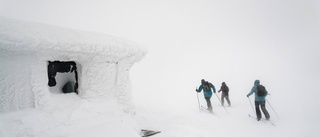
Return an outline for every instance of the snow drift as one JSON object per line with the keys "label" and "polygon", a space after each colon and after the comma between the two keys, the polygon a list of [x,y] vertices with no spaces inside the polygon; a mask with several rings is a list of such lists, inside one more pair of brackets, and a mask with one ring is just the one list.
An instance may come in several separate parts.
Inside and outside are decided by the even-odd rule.
{"label": "snow drift", "polygon": [[[134,63],[142,59],[148,51],[145,48],[128,40],[97,33],[81,31],[42,24],[26,22],[5,18],[0,18],[0,60],[1,64],[0,69],[0,112],[19,110],[32,107],[45,109],[52,105],[51,97],[62,92],[56,92],[48,86],[48,73],[47,67],[49,61],[70,61],[75,62],[78,69],[78,94],[81,98],[92,99],[115,100],[120,107],[126,112],[133,113],[133,106],[131,94],[131,86],[129,76],[130,69]],[[70,76],[62,76],[57,80],[57,84]]]}

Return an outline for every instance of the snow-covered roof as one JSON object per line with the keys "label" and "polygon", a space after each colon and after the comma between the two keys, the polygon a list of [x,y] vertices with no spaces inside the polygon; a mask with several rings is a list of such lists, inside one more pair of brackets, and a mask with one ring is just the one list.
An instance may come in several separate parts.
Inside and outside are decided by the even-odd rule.
{"label": "snow-covered roof", "polygon": [[121,38],[119,38],[99,33],[83,31],[65,28],[44,24],[21,21],[0,17],[0,49],[15,50],[25,50],[42,51],[46,50],[50,51],[52,50],[66,52],[73,52],[89,54],[99,54],[117,57],[136,56],[142,57],[146,54],[147,50],[142,46],[138,45],[131,41]]}

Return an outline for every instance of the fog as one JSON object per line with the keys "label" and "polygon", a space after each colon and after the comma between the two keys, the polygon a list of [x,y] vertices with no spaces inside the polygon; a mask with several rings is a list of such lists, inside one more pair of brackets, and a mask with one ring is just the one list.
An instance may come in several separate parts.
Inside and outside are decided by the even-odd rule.
{"label": "fog", "polygon": [[[237,0],[222,1],[216,0],[203,0],[199,1],[187,0],[138,0],[134,1],[126,0],[57,0],[53,1],[47,0],[0,0],[0,16],[7,17],[89,31],[101,32],[110,35],[127,38],[147,47],[149,51],[147,56],[141,62],[134,64],[131,73],[131,77],[133,88],[133,96],[136,103],[142,105],[148,104],[155,107],[172,108],[196,107],[196,97],[194,91],[199,84],[201,79],[205,79],[213,83],[218,90],[224,80],[230,88],[231,99],[246,100],[245,96],[250,90],[255,79],[260,79],[262,84],[266,86],[271,95],[270,99],[283,116],[287,115],[300,110],[305,112],[315,116],[320,104],[316,97],[320,95],[320,88],[316,86],[320,81],[320,53],[320,39],[320,2],[315,0],[271,0],[267,1]],[[295,104],[293,108],[289,105]]]}

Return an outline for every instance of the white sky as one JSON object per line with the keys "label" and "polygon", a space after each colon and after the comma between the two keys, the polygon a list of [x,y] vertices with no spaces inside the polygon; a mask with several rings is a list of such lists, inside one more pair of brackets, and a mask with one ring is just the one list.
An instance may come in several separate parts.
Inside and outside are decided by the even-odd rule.
{"label": "white sky", "polygon": [[297,91],[302,90],[304,83],[319,84],[320,56],[319,52],[320,46],[320,2],[316,0],[270,0],[266,1],[244,0],[139,0],[132,1],[128,0],[27,0],[0,0],[0,16],[8,17],[85,30],[100,32],[130,39],[144,45],[149,48],[149,53],[146,58],[133,66],[132,77],[135,91],[144,90],[145,81],[154,80],[153,85],[159,87],[155,90],[175,90],[182,86],[187,85],[186,89],[192,89],[200,83],[200,79],[204,78],[214,83],[218,89],[221,82],[225,81],[234,87],[245,92],[251,87],[254,80],[261,79],[266,85],[299,85]]}

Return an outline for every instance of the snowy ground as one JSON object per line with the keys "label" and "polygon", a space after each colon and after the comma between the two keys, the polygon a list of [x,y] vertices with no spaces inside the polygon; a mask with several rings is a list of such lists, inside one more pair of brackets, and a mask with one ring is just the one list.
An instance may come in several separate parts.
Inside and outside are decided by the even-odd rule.
{"label": "snowy ground", "polygon": [[[319,120],[308,120],[304,117],[305,113],[288,115],[284,111],[276,110],[276,112],[285,115],[280,115],[281,119],[277,117],[268,104],[267,108],[272,117],[271,121],[274,125],[269,122],[257,122],[254,118],[249,118],[248,114],[256,116],[251,108],[248,100],[244,97],[242,102],[238,102],[234,100],[235,105],[226,108],[229,114],[225,110],[222,106],[218,105],[217,98],[213,97],[214,111],[214,115],[206,112],[199,112],[198,106],[189,106],[189,109],[179,109],[179,107],[174,108],[162,109],[138,108],[137,117],[145,119],[139,120],[140,122],[147,121],[147,125],[153,125],[149,128],[154,129],[161,130],[162,134],[158,137],[177,137],[181,136],[190,137],[205,137],[216,136],[223,137],[246,136],[254,137],[255,136],[263,136],[267,137],[272,136],[293,136],[297,137],[302,136],[318,136],[320,131],[314,130],[314,126],[319,128]],[[204,99],[202,103],[205,104]]]}
{"label": "snowy ground", "polygon": [[[281,119],[277,118],[271,108],[267,104],[267,108],[272,117],[272,121],[275,126],[267,122],[258,122],[254,119],[248,117],[248,114],[254,114],[247,98],[235,99],[231,100],[234,105],[230,107],[226,107],[228,114],[220,104],[214,95],[212,101],[214,109],[214,114],[199,111],[196,97],[187,106],[177,107],[180,103],[179,101],[171,102],[173,100],[167,100],[166,103],[172,103],[172,106],[164,105],[158,105],[162,102],[147,102],[137,101],[135,116],[131,117],[120,112],[112,101],[94,100],[82,100],[74,94],[55,94],[52,99],[56,104],[46,111],[42,111],[31,109],[21,111],[4,113],[0,113],[0,137],[86,137],[90,136],[99,137],[107,136],[118,137],[129,137],[139,136],[140,129],[148,129],[161,131],[161,133],[153,136],[158,137],[208,137],[212,136],[227,137],[240,136],[285,136],[297,137],[306,136],[310,137],[319,135],[319,131],[315,130],[315,126],[319,126],[318,120],[312,121],[305,121],[303,113],[299,112],[300,118],[293,114],[288,116],[285,109],[277,110],[280,115]],[[205,104],[202,94],[199,94],[200,103]],[[196,92],[191,95],[196,95]]]}
{"label": "snowy ground", "polygon": [[120,113],[119,107],[114,102],[110,101],[109,102],[96,100],[82,100],[75,94],[55,94],[52,99],[55,105],[51,106],[47,111],[42,111],[31,109],[16,112],[2,113],[0,117],[0,137],[11,137],[15,136],[20,137],[56,137],[63,136],[68,137],[107,136],[133,136],[137,133],[134,132],[132,127],[127,120],[126,116]]}

